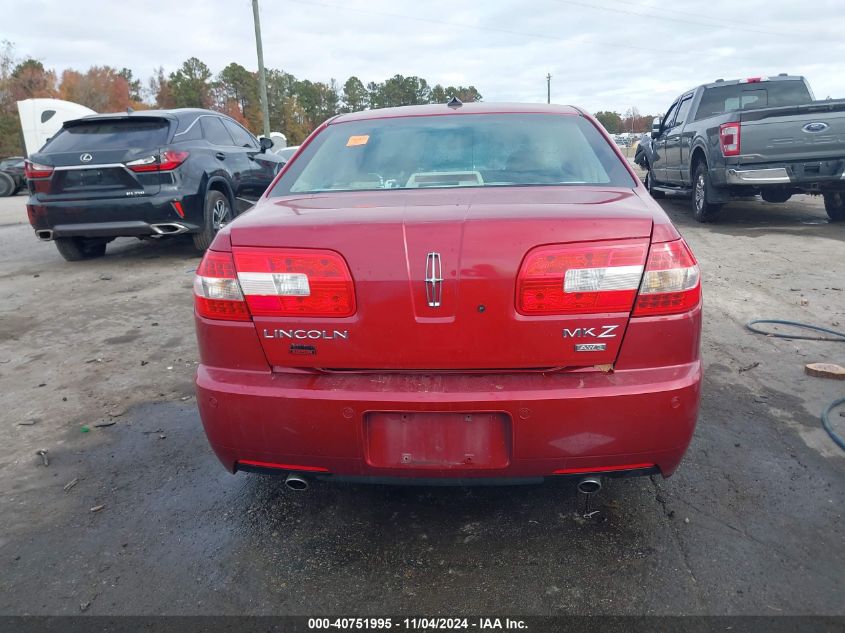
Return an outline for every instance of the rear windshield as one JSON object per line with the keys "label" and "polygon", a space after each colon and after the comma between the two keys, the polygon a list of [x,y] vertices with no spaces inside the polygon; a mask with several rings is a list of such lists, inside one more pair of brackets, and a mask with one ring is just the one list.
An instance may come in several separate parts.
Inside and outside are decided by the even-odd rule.
{"label": "rear windshield", "polygon": [[155,148],[167,143],[169,125],[166,120],[146,121],[126,121],[97,122],[95,121],[78,124],[63,128],[43,149],[44,152],[88,151],[96,149],[134,149]]}
{"label": "rear windshield", "polygon": [[574,115],[525,114],[468,114],[361,120],[330,125],[311,142],[273,189],[271,196],[332,191],[458,187],[548,185],[604,185],[631,188],[636,183],[608,143],[587,119]]}
{"label": "rear windshield", "polygon": [[700,119],[728,112],[749,109],[798,105],[809,103],[812,99],[804,82],[799,80],[782,80],[778,81],[738,84],[715,87],[706,89],[703,95],[695,119]]}

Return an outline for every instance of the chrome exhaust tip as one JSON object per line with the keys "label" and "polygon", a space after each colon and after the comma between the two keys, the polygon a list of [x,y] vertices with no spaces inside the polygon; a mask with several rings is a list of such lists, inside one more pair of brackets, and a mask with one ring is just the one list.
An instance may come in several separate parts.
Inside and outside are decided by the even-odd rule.
{"label": "chrome exhaust tip", "polygon": [[286,478],[284,483],[287,488],[291,490],[298,491],[304,491],[309,488],[309,484],[307,480],[297,474],[291,473]]}
{"label": "chrome exhaust tip", "polygon": [[591,495],[599,492],[602,487],[602,483],[600,477],[586,477],[577,482],[577,488],[580,493]]}
{"label": "chrome exhaust tip", "polygon": [[39,240],[46,241],[51,241],[53,238],[53,230],[36,230],[35,233]]}
{"label": "chrome exhaust tip", "polygon": [[154,232],[156,236],[175,235],[187,232],[189,228],[179,223],[163,223],[161,224],[155,224],[151,225],[151,228]]}

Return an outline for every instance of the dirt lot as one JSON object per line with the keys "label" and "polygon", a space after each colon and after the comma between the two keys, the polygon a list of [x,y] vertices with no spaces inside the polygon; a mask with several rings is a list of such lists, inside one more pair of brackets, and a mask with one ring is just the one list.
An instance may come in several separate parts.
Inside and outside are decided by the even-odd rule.
{"label": "dirt lot", "polygon": [[[698,255],[705,276],[706,316],[703,350],[707,371],[700,425],[684,464],[673,479],[612,480],[597,500],[600,520],[581,519],[571,483],[500,489],[437,489],[321,485],[305,493],[289,493],[276,478],[226,474],[208,449],[195,409],[191,381],[196,361],[190,286],[198,259],[189,242],[118,241],[102,260],[73,264],[64,263],[52,245],[36,241],[26,221],[23,196],[0,200],[0,419],[4,439],[0,447],[0,614],[238,614],[393,613],[844,614],[845,556],[845,455],[828,439],[817,420],[823,405],[845,392],[845,383],[804,376],[803,365],[814,360],[845,364],[845,345],[769,339],[747,333],[742,324],[754,317],[794,319],[845,329],[845,225],[829,225],[819,200],[801,197],[779,206],[748,201],[730,206],[721,225],[701,226],[691,221],[684,198],[663,203]],[[35,452],[46,448],[49,467]]]}

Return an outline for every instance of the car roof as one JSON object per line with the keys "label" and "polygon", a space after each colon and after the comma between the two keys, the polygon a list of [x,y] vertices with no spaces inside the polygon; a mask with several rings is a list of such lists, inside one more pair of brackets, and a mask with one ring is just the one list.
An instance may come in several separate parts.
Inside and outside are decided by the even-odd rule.
{"label": "car roof", "polygon": [[444,115],[479,114],[527,113],[579,115],[583,112],[574,106],[549,104],[507,103],[485,102],[470,102],[455,108],[450,107],[445,104],[433,104],[406,106],[367,110],[341,115],[331,120],[332,124],[352,121],[404,117]]}
{"label": "car roof", "polygon": [[131,118],[135,117],[139,118],[148,117],[186,120],[191,120],[201,115],[213,115],[228,118],[225,114],[206,109],[196,108],[176,108],[172,109],[159,109],[139,110],[128,112],[103,113],[88,115],[74,121],[87,120],[107,119],[112,120],[122,118]]}

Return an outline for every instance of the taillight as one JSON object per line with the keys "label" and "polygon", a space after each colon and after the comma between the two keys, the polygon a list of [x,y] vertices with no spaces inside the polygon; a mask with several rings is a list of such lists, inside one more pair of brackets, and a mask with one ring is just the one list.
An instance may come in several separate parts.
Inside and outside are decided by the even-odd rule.
{"label": "taillight", "polygon": [[185,161],[190,153],[186,151],[169,149],[156,154],[141,158],[125,163],[126,167],[136,173],[158,171],[169,171],[175,169]]}
{"label": "taillight", "polygon": [[25,163],[25,178],[30,179],[49,178],[55,169],[51,166],[36,163],[26,160]]}
{"label": "taillight", "polygon": [[632,316],[650,316],[675,314],[689,311],[698,305],[701,295],[699,268],[693,255],[684,241],[680,240],[652,245],[634,310]]}
{"label": "taillight", "polygon": [[353,281],[345,261],[338,253],[326,250],[258,248],[237,247],[233,249],[238,278],[250,311],[255,316],[284,316],[347,317],[355,313],[356,309]]}
{"label": "taillight", "polygon": [[195,307],[198,314],[206,318],[241,321],[248,321],[251,317],[239,285],[236,274],[232,254],[227,252],[219,252],[208,250],[197,270],[194,282]]}
{"label": "taillight", "polygon": [[646,242],[633,242],[627,241],[541,246],[530,251],[523,262],[517,281],[517,311],[525,315],[559,315],[630,311],[640,284],[648,246]]}
{"label": "taillight", "polygon": [[724,123],[720,125],[719,141],[721,150],[724,156],[732,156],[740,154],[740,131],[741,127],[739,122]]}

